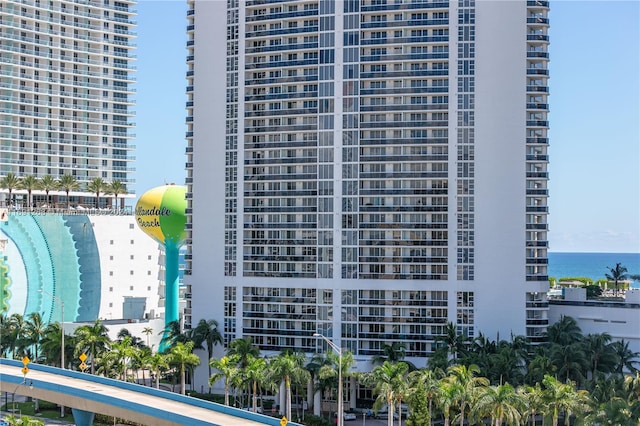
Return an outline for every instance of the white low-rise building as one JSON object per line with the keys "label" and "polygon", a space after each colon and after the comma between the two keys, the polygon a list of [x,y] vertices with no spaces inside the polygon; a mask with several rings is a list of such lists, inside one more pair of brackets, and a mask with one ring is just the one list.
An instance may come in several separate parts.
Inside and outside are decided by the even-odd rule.
{"label": "white low-rise building", "polygon": [[585,288],[565,288],[563,298],[549,298],[549,325],[558,322],[562,316],[568,316],[574,318],[584,334],[591,334],[608,333],[614,341],[624,340],[629,343],[629,349],[634,352],[640,353],[640,289],[633,289],[626,291],[624,301],[587,300]]}
{"label": "white low-rise building", "polygon": [[[52,213],[40,211],[26,212],[9,211],[0,225],[0,311],[8,315],[17,313],[26,317],[33,312],[42,312],[44,322],[60,322],[63,310],[65,327],[68,334],[75,323],[92,323],[97,319],[123,325],[113,327],[116,334],[121,328],[126,328],[133,334],[146,340],[144,334],[134,334],[134,323],[142,329],[147,320],[164,319],[164,281],[163,268],[160,264],[162,257],[162,247],[137,226],[133,215],[109,213],[91,214]],[[164,321],[159,321],[153,332],[154,344],[164,326]]]}

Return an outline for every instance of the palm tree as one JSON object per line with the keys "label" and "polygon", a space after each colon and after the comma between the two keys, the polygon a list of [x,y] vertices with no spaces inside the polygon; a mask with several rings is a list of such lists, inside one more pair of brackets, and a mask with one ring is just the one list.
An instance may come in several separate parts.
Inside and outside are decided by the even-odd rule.
{"label": "palm tree", "polygon": [[540,383],[544,377],[544,374],[555,373],[556,368],[552,361],[546,354],[547,348],[536,355],[527,366],[527,374],[526,379],[527,383],[531,384]]}
{"label": "palm tree", "polygon": [[[211,359],[212,357],[214,345],[222,343],[222,336],[218,329],[218,321],[211,319],[212,320],[201,319],[192,331],[192,338],[194,342],[194,347],[198,349],[203,349],[203,343],[206,343],[207,359]],[[211,367],[208,363],[208,376],[211,377]],[[211,393],[211,387],[209,387],[209,393]]]}
{"label": "palm tree", "polygon": [[142,372],[142,384],[146,386],[146,377],[145,373],[147,369],[150,358],[152,354],[150,348],[145,345],[136,348],[132,360],[132,368],[135,373],[135,378],[136,384],[138,381],[138,375],[141,370]]}
{"label": "palm tree", "polygon": [[150,343],[149,337],[152,333],[153,335],[153,329],[149,327],[144,327],[141,333],[146,335],[146,343],[149,348],[151,348]]}
{"label": "palm tree", "polygon": [[108,356],[112,357],[115,361],[115,364],[120,366],[120,368],[122,371],[122,380],[126,382],[127,380],[127,371],[129,364],[134,356],[136,349],[132,344],[132,339],[128,336],[120,341],[113,342],[111,345],[111,349],[108,353]]}
{"label": "palm tree", "polygon": [[622,375],[625,368],[632,373],[639,371],[638,370],[635,365],[639,363],[636,359],[640,359],[640,353],[632,351],[629,347],[629,342],[623,339],[618,341],[612,342],[611,345],[618,359],[618,363],[615,368],[615,372]]}
{"label": "palm tree", "polygon": [[458,396],[462,391],[460,384],[454,382],[445,377],[440,381],[440,390],[436,399],[438,407],[441,409],[444,417],[444,426],[450,426],[451,410],[458,400]]}
{"label": "palm tree", "polygon": [[95,374],[95,360],[98,354],[106,350],[110,344],[110,340],[108,334],[108,330],[102,323],[100,319],[96,319],[92,326],[84,325],[77,328],[75,332],[76,340],[76,345],[75,350],[76,354],[80,354],[89,352],[91,369],[91,374]]}
{"label": "palm tree", "polygon": [[550,344],[556,343],[562,345],[568,345],[572,343],[580,342],[583,338],[582,332],[574,318],[568,316],[562,315],[559,321],[547,327],[545,334]]}
{"label": "palm tree", "polygon": [[453,365],[447,370],[448,376],[445,380],[448,380],[455,384],[457,384],[460,391],[457,396],[456,400],[460,405],[460,426],[463,426],[465,418],[465,413],[470,407],[475,399],[478,388],[489,386],[489,381],[484,377],[479,377],[475,375],[480,371],[477,365],[463,366],[465,365]]}
{"label": "palm tree", "polygon": [[615,294],[616,298],[618,294],[619,282],[627,279],[628,277],[627,272],[627,268],[621,265],[621,263],[616,263],[615,268],[606,267],[611,272],[604,275],[610,281],[614,281]]}
{"label": "palm tree", "polygon": [[583,342],[585,349],[589,366],[589,370],[591,374],[591,380],[595,380],[598,374],[604,375],[613,372],[617,365],[619,360],[616,354],[614,347],[610,345],[612,338],[608,333],[601,333],[597,334],[590,334],[586,335]]}
{"label": "palm tree", "polygon": [[354,374],[351,369],[355,363],[353,353],[347,350],[343,350],[341,356],[333,351],[327,352],[322,355],[315,356],[311,364],[306,365],[308,370],[315,370],[319,379],[317,389],[323,392],[329,389],[336,389],[335,402],[339,402],[340,370],[342,373],[342,378],[354,376]]}
{"label": "palm tree", "polygon": [[406,352],[406,344],[399,342],[394,342],[390,345],[384,344],[382,348],[383,352],[383,355],[377,355],[371,358],[374,365],[383,363],[384,361],[397,362],[401,361],[406,363],[409,367],[409,371],[413,371],[418,368],[411,362],[405,360]]}
{"label": "palm tree", "polygon": [[122,328],[117,334],[117,341],[121,341],[126,337],[130,338],[131,342],[131,345],[139,349],[146,347],[143,340],[140,337],[132,335],[130,331],[126,328]]}
{"label": "palm tree", "polygon": [[629,401],[636,401],[640,402],[640,372],[636,371],[634,375],[629,375],[625,376],[624,381],[624,388],[627,393]]}
{"label": "palm tree", "polygon": [[371,360],[373,365],[380,365],[385,361],[394,362],[403,361],[406,353],[406,344],[399,342],[393,342],[391,345],[387,344],[383,344],[382,350],[384,355],[377,355],[373,356]]}
{"label": "palm tree", "polygon": [[406,400],[409,406],[409,414],[406,421],[406,426],[431,426],[432,422],[432,414],[424,383],[418,382],[412,383],[409,389]]}
{"label": "palm tree", "polygon": [[229,347],[227,351],[227,356],[233,356],[237,355],[240,367],[244,368],[248,364],[248,360],[249,356],[259,357],[260,353],[259,347],[255,346],[252,341],[251,337],[243,337],[245,338],[236,339],[230,342]]}
{"label": "palm tree", "polygon": [[588,367],[588,360],[584,350],[584,346],[580,343],[573,343],[565,346],[557,344],[551,345],[549,357],[551,361],[556,368],[557,374],[559,377],[563,378],[566,383],[572,380],[578,383],[582,383],[584,381]]}
{"label": "palm tree", "polygon": [[252,400],[251,409],[255,412],[257,412],[257,400],[258,386],[262,383],[266,381],[267,375],[267,362],[262,358],[256,358],[250,357],[248,366],[243,371],[244,376],[249,382],[251,389]]}
{"label": "palm tree", "polygon": [[60,188],[64,190],[66,194],[66,208],[69,209],[70,205],[69,196],[70,191],[80,190],[80,184],[78,183],[73,175],[65,174],[59,179]]}
{"label": "palm tree", "polygon": [[[422,369],[413,371],[408,376],[410,385],[410,389],[415,389],[425,398],[428,404],[427,411],[427,420],[429,425],[432,425],[433,413],[433,403],[438,397],[440,390],[440,379],[445,375],[441,370]],[[412,416],[416,413],[413,407],[410,411]],[[410,394],[410,400],[413,395]]]}
{"label": "palm tree", "polygon": [[13,190],[20,188],[20,180],[17,176],[12,173],[7,173],[7,175],[0,180],[0,187],[8,190],[9,198],[9,203],[12,204],[12,196]]}
{"label": "palm tree", "polygon": [[551,416],[553,426],[557,426],[560,413],[563,412],[565,419],[565,425],[569,425],[572,414],[582,409],[586,408],[587,395],[586,391],[581,390],[577,391],[573,382],[563,383],[559,381],[552,376],[547,375],[543,380],[543,398],[546,408],[546,414]]}
{"label": "palm tree", "polygon": [[96,194],[96,200],[95,207],[99,209],[99,198],[101,193],[105,193],[109,188],[109,184],[99,177],[95,177],[91,181],[87,183],[86,188],[87,191]]}
{"label": "palm tree", "polygon": [[239,373],[240,369],[237,367],[239,360],[239,356],[224,356],[219,359],[210,358],[209,365],[218,371],[218,373],[211,374],[209,378],[209,387],[222,378],[224,378],[225,405],[229,405],[229,388],[235,376]]}
{"label": "palm tree", "polygon": [[481,418],[487,415],[491,417],[492,425],[497,426],[502,426],[503,422],[509,425],[520,425],[521,412],[524,412],[526,407],[524,397],[516,392],[514,388],[506,382],[505,384],[496,386],[489,386],[483,389],[479,394],[474,406],[473,410]]}
{"label": "palm tree", "polygon": [[27,207],[30,208],[32,207],[32,191],[38,189],[39,189],[39,182],[37,178],[31,175],[28,175],[21,179],[18,187],[27,191]]}
{"label": "palm tree", "polygon": [[540,382],[536,382],[535,386],[530,386],[526,385],[518,390],[523,397],[526,405],[527,411],[531,420],[531,424],[535,426],[536,422],[536,415],[544,410],[545,407],[543,397],[543,392],[540,386]]}
{"label": "palm tree", "polygon": [[40,342],[45,334],[45,323],[43,322],[41,314],[37,312],[33,312],[29,314],[27,319],[24,325],[25,329],[25,333],[29,344],[33,345],[34,349],[34,355],[33,362],[38,362],[39,358],[39,350]]}
{"label": "palm tree", "polygon": [[[40,347],[42,354],[48,365],[55,365],[60,366],[61,356],[61,351],[62,329],[60,323],[50,323],[46,326],[44,334],[40,343]],[[65,339],[65,346],[67,346],[68,339]]]}
{"label": "palm tree", "polygon": [[200,360],[198,356],[192,353],[194,347],[193,342],[181,343],[183,342],[177,342],[169,351],[167,355],[167,360],[170,365],[178,366],[180,373],[180,391],[182,395],[186,394],[186,381],[185,372],[187,367],[196,366],[200,364]]}
{"label": "palm tree", "polygon": [[155,388],[157,389],[159,388],[159,384],[161,372],[167,370],[169,366],[166,355],[158,353],[154,353],[148,360],[148,365],[155,377]]}
{"label": "palm tree", "polygon": [[14,359],[20,358],[24,355],[23,350],[25,345],[24,341],[26,324],[24,318],[21,314],[15,313],[8,318],[9,343],[10,341],[9,351]]}
{"label": "palm tree", "polygon": [[170,322],[166,324],[164,329],[160,333],[162,337],[159,350],[162,352],[166,352],[178,342],[182,343],[186,343],[189,339],[186,335],[182,333],[180,324],[181,323],[177,320]]}
{"label": "palm tree", "polygon": [[408,371],[408,366],[405,362],[392,363],[388,361],[384,361],[381,365],[374,367],[372,371],[364,376],[364,383],[369,386],[373,387],[373,392],[378,395],[374,405],[374,410],[378,410],[382,405],[386,403],[388,410],[388,426],[393,426],[394,403],[403,390],[400,385],[400,382],[405,381],[406,375]]}
{"label": "palm tree", "polygon": [[629,402],[619,397],[609,397],[606,402],[598,406],[593,412],[588,415],[589,424],[600,425],[637,425],[639,420],[636,415],[635,417],[631,414],[632,409]]}
{"label": "palm tree", "polygon": [[5,313],[0,306],[0,357],[7,357],[8,348],[11,346],[9,341],[10,333],[10,326],[9,317]]}
{"label": "palm tree", "polygon": [[109,185],[108,190],[108,192],[114,195],[115,199],[115,208],[118,209],[118,195],[123,194],[127,194],[128,192],[126,187],[121,181],[117,180],[113,180]]}
{"label": "palm tree", "polygon": [[300,353],[295,353],[285,352],[269,360],[269,379],[275,382],[280,382],[284,381],[285,385],[285,414],[288,419],[291,419],[291,383],[300,384],[309,382],[310,378],[310,373],[304,368],[305,356]]}
{"label": "palm tree", "polygon": [[50,204],[49,193],[52,190],[56,190],[60,188],[60,182],[51,176],[47,175],[40,179],[39,185],[40,189],[45,190],[47,200],[47,204]]}
{"label": "palm tree", "polygon": [[450,359],[454,360],[458,359],[462,355],[463,355],[466,349],[465,345],[466,341],[465,337],[457,332],[457,329],[455,324],[451,322],[448,322],[445,331],[445,335],[439,336],[436,340],[439,342],[443,342],[447,346]]}
{"label": "palm tree", "polygon": [[29,417],[25,415],[20,416],[20,417],[13,414],[10,414],[2,418],[6,423],[9,426],[43,426],[44,422],[40,420]]}

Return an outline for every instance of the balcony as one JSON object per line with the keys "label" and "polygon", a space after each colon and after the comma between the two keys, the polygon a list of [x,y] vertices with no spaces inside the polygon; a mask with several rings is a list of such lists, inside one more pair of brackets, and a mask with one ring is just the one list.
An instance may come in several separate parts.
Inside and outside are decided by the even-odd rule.
{"label": "balcony", "polygon": [[527,3],[527,7],[538,8],[549,8],[549,1],[545,0],[528,0]]}
{"label": "balcony", "polygon": [[549,36],[544,34],[528,34],[527,37],[527,41],[538,41],[549,42]]}
{"label": "balcony", "polygon": [[528,108],[526,109],[548,110],[549,108],[549,104],[543,103],[527,103],[526,107]]}
{"label": "balcony", "polygon": [[549,75],[549,71],[548,69],[534,68],[528,68],[527,71],[527,75],[540,75],[547,76]]}
{"label": "balcony", "polygon": [[549,127],[549,121],[545,120],[527,120],[526,125],[529,127]]}

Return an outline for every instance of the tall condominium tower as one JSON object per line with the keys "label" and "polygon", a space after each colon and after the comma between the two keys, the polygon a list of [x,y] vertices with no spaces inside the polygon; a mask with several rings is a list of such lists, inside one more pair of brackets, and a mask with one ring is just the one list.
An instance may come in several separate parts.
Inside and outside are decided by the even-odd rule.
{"label": "tall condominium tower", "polygon": [[35,177],[73,175],[80,185],[98,177],[110,182],[117,180],[127,186],[134,183],[132,128],[132,75],[134,14],[134,0],[1,0],[0,5],[0,94],[2,103],[0,111],[0,178],[12,173],[19,177],[31,176]]}
{"label": "tall condominium tower", "polygon": [[548,36],[548,1],[412,0],[257,0],[191,1],[189,10],[187,194],[189,222],[186,283],[191,286],[191,320],[217,319],[226,342],[247,335],[264,350],[296,349],[314,353],[322,344],[313,333],[323,334],[364,362],[395,342],[404,343],[407,357],[423,364],[450,324],[461,335],[508,339],[513,333],[539,341],[547,326]]}

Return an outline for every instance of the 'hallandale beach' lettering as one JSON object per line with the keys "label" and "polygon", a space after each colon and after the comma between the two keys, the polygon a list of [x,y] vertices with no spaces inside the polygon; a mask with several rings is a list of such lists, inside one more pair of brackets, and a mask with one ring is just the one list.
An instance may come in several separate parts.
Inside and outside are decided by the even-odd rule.
{"label": "'hallandale beach' lettering", "polygon": [[155,207],[149,209],[145,209],[141,207],[137,207],[135,211],[135,215],[138,216],[171,216],[172,213],[171,210],[165,207],[162,207],[159,209]]}
{"label": "'hallandale beach' lettering", "polygon": [[[135,212],[137,219],[138,224],[141,228],[156,227],[160,227],[161,225],[157,217],[162,216],[171,216],[172,213],[171,210],[165,207],[158,208],[156,207],[146,209],[142,207],[137,207]],[[156,216],[149,220],[143,220],[142,217],[145,216]]]}

